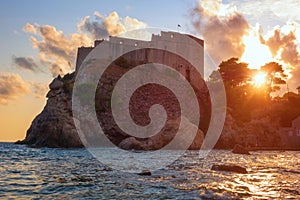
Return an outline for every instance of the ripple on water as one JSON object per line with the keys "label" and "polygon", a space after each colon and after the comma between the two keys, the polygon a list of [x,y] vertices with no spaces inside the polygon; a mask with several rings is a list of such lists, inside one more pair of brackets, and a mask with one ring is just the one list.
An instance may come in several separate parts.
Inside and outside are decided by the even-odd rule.
{"label": "ripple on water", "polygon": [[[0,143],[0,198],[16,198],[21,196],[25,198],[57,198],[61,199],[68,198],[91,198],[106,199],[110,198],[127,199],[132,199],[136,198],[145,199],[234,199],[284,198],[300,199],[299,183],[300,177],[299,152],[253,152],[250,156],[232,154],[228,151],[212,151],[206,158],[198,159],[198,151],[189,151],[181,158],[165,169],[158,170],[152,173],[152,176],[142,176],[119,172],[101,164],[85,149],[52,149],[46,148],[34,149],[23,146],[6,143]],[[248,174],[239,174],[209,170],[213,164],[237,164],[247,168]]]}

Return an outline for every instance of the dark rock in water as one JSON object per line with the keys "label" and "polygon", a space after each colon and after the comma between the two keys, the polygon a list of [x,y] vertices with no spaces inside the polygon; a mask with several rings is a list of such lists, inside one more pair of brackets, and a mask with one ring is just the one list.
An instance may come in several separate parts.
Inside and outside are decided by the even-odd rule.
{"label": "dark rock in water", "polygon": [[153,174],[151,172],[147,170],[143,170],[142,172],[138,173],[138,175],[145,176],[150,176]]}
{"label": "dark rock in water", "polygon": [[246,174],[248,173],[246,169],[246,168],[240,166],[234,165],[213,165],[211,169],[211,170],[220,171],[233,172],[237,173]]}
{"label": "dark rock in water", "polygon": [[119,147],[125,150],[133,150],[131,149],[141,150],[142,148],[141,143],[134,137],[130,137],[125,139],[119,144]]}
{"label": "dark rock in water", "polygon": [[238,144],[236,146],[235,144],[233,151],[232,149],[232,153],[237,154],[243,154],[250,155],[250,153],[247,149],[242,146]]}

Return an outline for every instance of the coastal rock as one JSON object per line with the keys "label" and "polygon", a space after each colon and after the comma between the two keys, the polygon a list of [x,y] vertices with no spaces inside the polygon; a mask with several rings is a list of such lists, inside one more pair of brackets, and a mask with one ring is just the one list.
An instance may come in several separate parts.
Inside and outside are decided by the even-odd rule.
{"label": "coastal rock", "polygon": [[216,164],[212,166],[211,170],[220,171],[233,172],[237,173],[246,174],[248,173],[246,169],[246,168],[240,166],[234,165],[216,165]]}
{"label": "coastal rock", "polygon": [[[178,127],[180,121],[176,120],[172,120],[167,123],[166,128],[168,130],[161,134],[157,134],[148,138],[140,140],[134,137],[130,137],[126,138],[120,142],[118,146],[123,149],[128,150],[134,149],[135,150],[155,150],[163,148],[168,145],[169,141],[173,139],[172,130],[174,127]],[[191,150],[198,150],[200,149],[204,139],[204,133],[195,125],[190,122],[184,117],[182,117],[181,125],[179,131],[186,134],[178,136],[178,140],[172,145],[168,146],[168,149],[185,150],[188,148]],[[186,146],[187,143],[190,146]],[[190,144],[191,140],[193,142]]]}
{"label": "coastal rock", "polygon": [[15,142],[18,144],[26,144],[32,147],[70,148],[83,147],[82,143],[77,133],[77,131],[73,121],[71,104],[68,102],[71,102],[71,91],[63,90],[64,83],[56,78],[49,86],[51,90],[48,93],[48,99],[46,105],[43,110],[40,114],[36,116],[26,134],[26,138],[22,141]]}
{"label": "coastal rock", "polygon": [[204,135],[203,131],[200,129],[198,129],[197,133],[193,141],[193,142],[189,148],[189,150],[199,150],[201,147],[205,136]]}
{"label": "coastal rock", "polygon": [[[121,130],[115,122],[111,110],[111,99],[109,98],[113,90],[113,84],[116,83],[125,69],[121,67],[115,66],[114,70],[109,71],[102,77],[103,81],[98,86],[95,102],[96,112],[98,120],[105,135],[115,146],[127,150],[142,150],[149,151],[161,149],[167,145],[167,149],[185,150],[189,148],[192,149],[200,149],[203,141],[204,135],[203,131],[199,129],[200,124],[194,125],[188,118],[181,116],[178,107],[174,106],[177,101],[168,90],[159,91],[155,85],[149,84],[145,93],[137,93],[139,98],[133,98],[130,104],[131,107],[137,114],[132,117],[145,127],[149,122],[149,118],[144,114],[149,112],[149,106],[142,99],[148,98],[154,95],[156,99],[151,103],[164,102],[164,108],[170,112],[169,117],[164,126],[159,133],[154,135],[150,134],[148,138],[135,138]],[[89,91],[89,83],[78,85],[78,91],[82,91],[84,95],[76,97],[79,99],[75,102],[84,106],[73,106],[78,107],[81,109],[77,114],[76,118],[81,117],[81,121],[77,124],[83,133],[80,138],[74,123],[72,107],[72,96],[75,79],[75,73],[55,78],[49,86],[50,90],[47,95],[47,103],[43,110],[33,121],[30,127],[27,131],[25,139],[16,143],[21,144],[26,144],[33,147],[51,147],[66,148],[83,147],[83,144],[96,147],[101,146],[103,142],[98,132],[92,129],[100,125],[93,122],[94,116],[89,107],[84,105],[88,103]],[[176,142],[171,142],[176,135]],[[185,134],[177,134],[178,130]]]}
{"label": "coastal rock", "polygon": [[138,175],[145,176],[150,176],[153,174],[151,172],[147,170],[143,170],[142,172],[138,173]]}
{"label": "coastal rock", "polygon": [[50,90],[56,90],[62,88],[64,84],[62,81],[60,81],[58,77],[54,79],[49,85]]}
{"label": "coastal rock", "polygon": [[245,148],[241,145],[237,144],[236,146],[235,144],[233,151],[232,149],[232,153],[237,154],[243,154],[250,155],[250,152]]}
{"label": "coastal rock", "polygon": [[121,142],[120,141],[119,147],[125,150],[129,150],[133,149],[138,150],[144,149],[139,141],[134,137],[130,137],[125,139]]}

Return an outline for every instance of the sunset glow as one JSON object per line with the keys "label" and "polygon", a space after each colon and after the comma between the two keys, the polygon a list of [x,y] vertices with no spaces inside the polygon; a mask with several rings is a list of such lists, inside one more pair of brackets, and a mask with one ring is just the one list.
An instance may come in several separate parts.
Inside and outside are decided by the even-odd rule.
{"label": "sunset glow", "polygon": [[241,58],[241,61],[248,63],[249,63],[249,68],[254,69],[258,69],[266,63],[267,63],[273,60],[271,53],[269,49],[266,45],[261,44],[260,40],[259,42],[259,37],[254,35],[247,35],[249,36],[245,36],[243,40],[245,44],[245,50]]}
{"label": "sunset glow", "polygon": [[259,73],[257,74],[253,77],[254,85],[259,87],[260,86],[264,85],[266,81],[266,78],[267,74],[263,73]]}

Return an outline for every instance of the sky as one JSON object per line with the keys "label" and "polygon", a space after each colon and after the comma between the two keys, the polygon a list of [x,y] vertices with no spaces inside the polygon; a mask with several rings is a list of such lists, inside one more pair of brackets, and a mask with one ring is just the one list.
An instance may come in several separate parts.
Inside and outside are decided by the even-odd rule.
{"label": "sky", "polygon": [[[48,90],[48,86],[52,79],[58,75],[72,72],[74,68],[77,46],[91,46],[94,40],[116,35],[139,28],[154,27],[188,33],[204,39],[206,50],[216,64],[233,56],[249,63],[249,67],[258,68],[267,62],[276,61],[283,65],[288,73],[288,83],[290,90],[294,91],[300,83],[300,58],[299,54],[300,26],[299,1],[289,0],[278,1],[266,0],[259,1],[243,0],[224,1],[198,0],[138,0],[88,0],[84,1],[74,0],[67,0],[61,1],[55,0],[47,1],[29,0],[25,1],[17,0],[2,0],[0,8],[0,24],[1,28],[0,39],[0,136],[0,141],[15,141],[24,138],[27,130],[35,116],[41,112],[47,100],[45,96]],[[180,24],[181,28],[176,27]]]}

